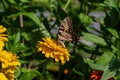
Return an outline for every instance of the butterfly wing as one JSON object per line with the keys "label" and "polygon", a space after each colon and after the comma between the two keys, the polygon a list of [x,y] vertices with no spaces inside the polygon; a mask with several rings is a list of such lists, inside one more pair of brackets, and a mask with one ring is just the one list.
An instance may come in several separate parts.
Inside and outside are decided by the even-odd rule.
{"label": "butterfly wing", "polygon": [[73,43],[77,42],[79,37],[77,35],[74,31],[73,33],[72,20],[69,18],[71,17],[66,17],[61,24],[58,31],[57,39],[60,41],[68,41]]}

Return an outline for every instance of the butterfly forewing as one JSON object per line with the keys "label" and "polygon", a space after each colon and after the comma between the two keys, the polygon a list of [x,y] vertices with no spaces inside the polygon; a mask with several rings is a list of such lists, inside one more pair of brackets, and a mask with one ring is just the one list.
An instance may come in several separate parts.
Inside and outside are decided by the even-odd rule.
{"label": "butterfly forewing", "polygon": [[70,17],[66,17],[61,24],[59,28],[59,32],[60,30],[60,29],[64,31],[67,31],[72,30],[73,26],[72,28],[72,21]]}
{"label": "butterfly forewing", "polygon": [[64,41],[62,42],[67,41],[74,43],[77,42],[79,38],[75,32],[73,30],[72,23],[72,19],[71,21],[70,17],[66,17],[61,24],[58,31],[57,38],[59,41]]}

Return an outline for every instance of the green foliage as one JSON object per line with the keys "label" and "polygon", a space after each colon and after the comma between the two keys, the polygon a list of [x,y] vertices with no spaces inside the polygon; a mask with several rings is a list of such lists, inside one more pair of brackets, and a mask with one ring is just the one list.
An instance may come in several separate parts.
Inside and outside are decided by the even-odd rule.
{"label": "green foliage", "polygon": [[36,76],[40,76],[40,73],[38,71],[34,70],[27,70],[23,68],[22,69],[23,74],[21,75],[20,80],[31,80],[35,78]]}
{"label": "green foliage", "polygon": [[[15,74],[16,76],[16,80],[90,80],[90,75],[92,70],[101,70],[103,71],[103,75],[101,76],[101,80],[106,80],[112,77],[116,80],[120,79],[119,75],[120,67],[120,23],[120,1],[118,0],[0,0],[0,24],[6,27],[9,41],[7,42],[6,43],[5,49],[6,49],[17,54],[19,57],[21,64],[21,65],[18,69]],[[76,33],[80,36],[80,40],[75,44],[67,43],[65,44],[70,51],[70,56],[71,54],[70,60],[64,65],[56,64],[56,62],[47,60],[43,54],[37,52],[36,46],[38,41],[42,40],[43,37],[50,37],[54,39],[56,39],[57,35],[56,35],[58,27],[60,26],[62,20],[67,16],[71,17],[73,22],[73,28]],[[68,73],[64,74],[64,69],[68,69]]]}

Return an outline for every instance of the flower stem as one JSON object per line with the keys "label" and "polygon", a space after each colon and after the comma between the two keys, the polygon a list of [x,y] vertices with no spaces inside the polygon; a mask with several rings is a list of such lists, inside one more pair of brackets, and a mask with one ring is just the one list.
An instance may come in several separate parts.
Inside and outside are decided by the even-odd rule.
{"label": "flower stem", "polygon": [[40,80],[45,80],[44,75],[47,63],[49,62],[50,58],[48,58],[43,65],[42,73],[41,76]]}

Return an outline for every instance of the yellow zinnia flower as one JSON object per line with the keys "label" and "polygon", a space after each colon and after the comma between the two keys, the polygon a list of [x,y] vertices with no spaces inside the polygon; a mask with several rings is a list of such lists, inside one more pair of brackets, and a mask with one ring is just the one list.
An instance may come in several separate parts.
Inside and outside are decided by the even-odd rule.
{"label": "yellow zinnia flower", "polygon": [[8,35],[4,34],[3,34],[6,30],[6,28],[0,25],[0,50],[2,50],[4,46],[4,42],[8,41],[9,40],[5,37]]}
{"label": "yellow zinnia flower", "polygon": [[0,26],[0,41],[1,41],[5,42],[9,40],[6,38],[8,36],[6,34],[2,34],[6,31],[6,28],[1,25]]}
{"label": "yellow zinnia flower", "polygon": [[2,63],[2,68],[6,68],[10,66],[15,66],[20,65],[20,64],[17,59],[18,57],[14,54],[12,54],[12,53],[5,50],[1,50],[3,51],[0,51],[0,60]]}
{"label": "yellow zinnia flower", "polygon": [[[17,58],[19,58],[14,54],[5,50],[1,50],[0,53],[0,61],[2,64],[2,70],[1,68],[0,73],[3,73],[4,75],[7,79],[8,80],[14,80],[14,76],[15,78],[14,73],[17,68],[18,65],[19,67],[20,63],[20,61],[19,63]],[[2,75],[3,74],[1,74],[1,75]]]}
{"label": "yellow zinnia flower", "polygon": [[17,58],[16,54],[14,54],[5,50],[3,50],[4,44],[5,46],[4,42],[8,41],[7,37],[6,39],[7,35],[6,34],[2,34],[6,31],[6,28],[2,26],[0,26],[0,68],[1,66],[0,71],[0,80],[14,80],[15,76],[14,77],[14,73],[17,68],[18,65],[19,67],[20,63],[19,61],[18,63],[18,56]]}
{"label": "yellow zinnia flower", "polygon": [[3,41],[0,41],[0,50],[2,50],[4,46],[5,45]]}
{"label": "yellow zinnia flower", "polygon": [[67,49],[57,41],[55,40],[50,39],[52,38],[43,38],[44,41],[39,41],[37,45],[38,51],[42,51],[43,55],[44,53],[46,57],[49,58],[50,57],[55,59],[55,61],[58,61],[56,62],[61,61],[62,65],[63,64],[67,61],[69,60],[69,56],[70,56],[68,49]]}
{"label": "yellow zinnia flower", "polygon": [[0,73],[0,80],[8,80],[6,77],[3,73]]}
{"label": "yellow zinnia flower", "polygon": [[15,70],[13,70],[9,67],[5,69],[2,69],[1,71],[7,79],[8,80],[14,80],[15,76],[14,74]]}

